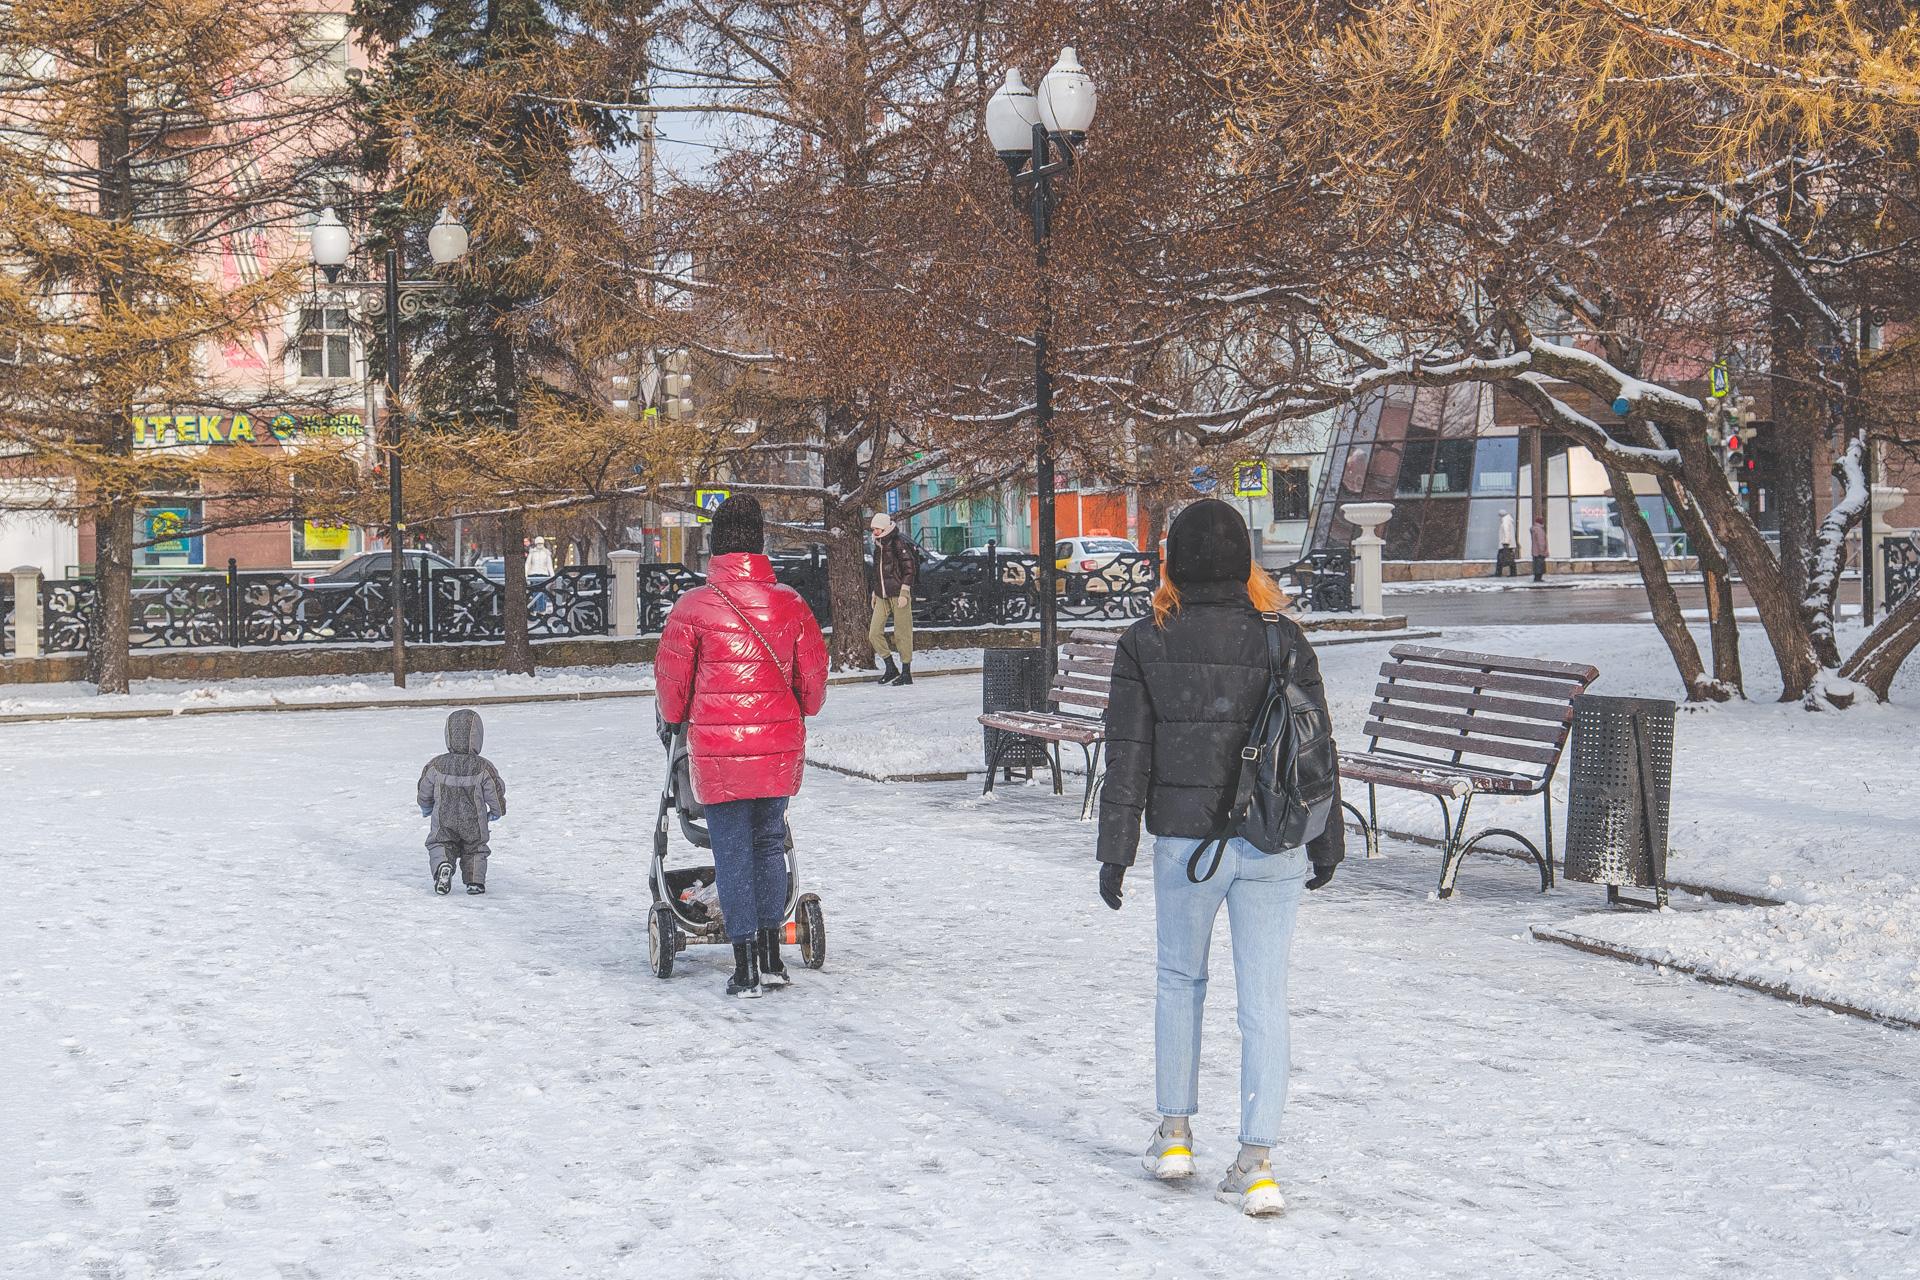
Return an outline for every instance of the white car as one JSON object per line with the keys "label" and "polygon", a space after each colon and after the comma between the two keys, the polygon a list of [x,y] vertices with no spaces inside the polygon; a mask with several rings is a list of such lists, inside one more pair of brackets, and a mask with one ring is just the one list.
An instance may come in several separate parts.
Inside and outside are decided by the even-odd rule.
{"label": "white car", "polygon": [[1140,555],[1139,548],[1124,539],[1098,536],[1062,539],[1055,543],[1056,569],[1077,573],[1096,573],[1110,565],[1122,554]]}

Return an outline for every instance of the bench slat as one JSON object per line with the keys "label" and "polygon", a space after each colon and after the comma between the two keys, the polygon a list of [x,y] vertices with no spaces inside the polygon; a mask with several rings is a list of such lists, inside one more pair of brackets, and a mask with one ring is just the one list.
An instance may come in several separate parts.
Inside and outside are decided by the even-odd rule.
{"label": "bench slat", "polygon": [[1389,663],[1382,666],[1381,675],[1389,680],[1408,681],[1501,691],[1566,702],[1584,690],[1584,686],[1573,682],[1433,666],[1420,666],[1404,663]]}
{"label": "bench slat", "polygon": [[1111,663],[1117,651],[1117,643],[1094,644],[1081,642],[1064,644],[1061,648],[1062,654],[1073,657],[1093,658]]}
{"label": "bench slat", "polygon": [[1530,746],[1491,738],[1471,739],[1439,732],[1416,729],[1401,725],[1369,720],[1363,728],[1363,734],[1371,738],[1408,742],[1452,752],[1517,760],[1544,766],[1551,766],[1558,758],[1559,748]]}
{"label": "bench slat", "polygon": [[1376,698],[1390,698],[1397,703],[1408,702],[1489,712],[1565,725],[1571,723],[1573,712],[1572,703],[1547,703],[1497,697],[1459,689],[1434,688],[1411,684],[1391,684],[1383,682],[1375,685],[1374,694]]}
{"label": "bench slat", "polygon": [[1090,743],[1104,738],[1104,726],[1100,721],[1072,715],[1043,715],[1035,713],[997,713],[979,716],[979,721],[983,726],[1016,735],[1046,740]]}
{"label": "bench slat", "polygon": [[1068,658],[1058,664],[1057,671],[1078,673],[1106,679],[1110,677],[1114,664],[1111,660],[1100,662],[1082,658]]}
{"label": "bench slat", "polygon": [[1508,673],[1562,678],[1589,684],[1598,678],[1599,671],[1590,665],[1439,648],[1413,644],[1400,644],[1390,650],[1390,656],[1436,664],[1469,667]]}
{"label": "bench slat", "polygon": [[1464,731],[1463,743],[1490,736],[1556,744],[1562,742],[1568,730],[1560,726],[1530,721],[1506,720],[1488,716],[1474,716],[1407,705],[1376,702],[1369,707],[1368,715],[1376,720],[1460,730]]}
{"label": "bench slat", "polygon": [[1104,692],[1096,693],[1084,690],[1055,688],[1051,693],[1051,700],[1056,702],[1091,707],[1103,712],[1110,699]]}
{"label": "bench slat", "polygon": [[1526,794],[1536,792],[1541,786],[1540,778],[1465,765],[1458,766],[1434,765],[1422,767],[1419,761],[1341,753],[1340,773],[1343,780],[1414,790],[1437,795],[1463,795],[1473,792],[1508,794]]}

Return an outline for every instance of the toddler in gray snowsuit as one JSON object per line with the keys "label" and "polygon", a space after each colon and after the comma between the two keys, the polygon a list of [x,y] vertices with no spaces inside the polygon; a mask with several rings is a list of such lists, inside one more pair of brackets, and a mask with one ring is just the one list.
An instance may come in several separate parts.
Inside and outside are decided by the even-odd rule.
{"label": "toddler in gray snowsuit", "polygon": [[454,863],[458,863],[468,894],[484,894],[489,847],[489,821],[505,817],[505,785],[494,765],[479,754],[484,739],[481,717],[470,708],[452,711],[446,723],[447,752],[428,761],[417,784],[417,798],[422,814],[432,819],[426,844],[436,893],[450,892]]}

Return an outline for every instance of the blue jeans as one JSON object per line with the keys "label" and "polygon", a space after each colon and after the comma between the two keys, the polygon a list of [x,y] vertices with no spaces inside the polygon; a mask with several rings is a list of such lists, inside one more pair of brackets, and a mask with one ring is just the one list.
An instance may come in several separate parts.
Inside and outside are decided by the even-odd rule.
{"label": "blue jeans", "polygon": [[1286,1101],[1290,1063],[1287,993],[1288,955],[1309,862],[1304,848],[1270,856],[1238,839],[1229,841],[1212,878],[1196,885],[1187,878],[1187,862],[1199,840],[1185,837],[1157,837],[1153,848],[1157,928],[1157,973],[1155,1029],[1157,1110],[1166,1116],[1191,1116],[1198,1111],[1198,1065],[1211,936],[1221,903],[1225,902],[1230,920],[1239,1027],[1242,1035],[1240,1143],[1274,1147]]}
{"label": "blue jeans", "polygon": [[778,926],[784,922],[789,882],[785,854],[787,797],[718,802],[703,807],[711,838],[720,904],[729,941],[742,942],[752,939],[758,929]]}

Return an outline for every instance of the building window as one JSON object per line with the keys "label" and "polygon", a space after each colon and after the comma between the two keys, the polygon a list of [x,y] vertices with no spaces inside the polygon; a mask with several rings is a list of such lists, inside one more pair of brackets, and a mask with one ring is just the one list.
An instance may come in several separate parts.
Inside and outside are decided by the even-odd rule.
{"label": "building window", "polygon": [[1516,494],[1519,451],[1517,436],[1482,438],[1477,442],[1473,478],[1473,494],[1478,495],[1504,496]]}
{"label": "building window", "polygon": [[180,568],[199,567],[204,564],[204,537],[193,532],[201,523],[201,500],[192,498],[163,498],[140,510],[135,539],[144,544],[135,549],[135,565],[139,568]]}
{"label": "building window", "polygon": [[353,375],[351,331],[346,307],[330,307],[303,308],[298,343],[300,362],[300,376],[304,379],[350,379]]}
{"label": "building window", "polygon": [[306,95],[320,95],[338,91],[345,86],[348,67],[348,18],[346,14],[330,13],[298,14],[292,54],[292,72],[289,83],[290,92]]}
{"label": "building window", "polygon": [[1310,490],[1310,471],[1304,468],[1276,469],[1271,472],[1273,522],[1303,521],[1309,518]]}
{"label": "building window", "polygon": [[164,156],[134,165],[132,172],[133,221],[139,229],[150,234],[176,240],[185,233],[190,210],[189,186],[190,172],[188,159],[177,156]]}
{"label": "building window", "polygon": [[351,545],[351,530],[344,526],[332,526],[308,520],[297,520],[291,523],[291,558],[293,564],[332,563],[344,560],[349,553]]}

